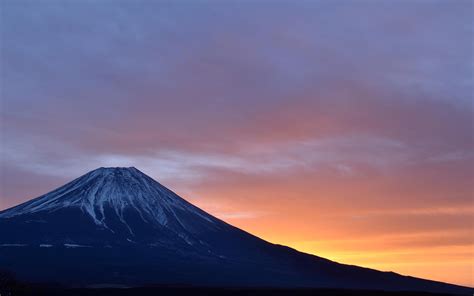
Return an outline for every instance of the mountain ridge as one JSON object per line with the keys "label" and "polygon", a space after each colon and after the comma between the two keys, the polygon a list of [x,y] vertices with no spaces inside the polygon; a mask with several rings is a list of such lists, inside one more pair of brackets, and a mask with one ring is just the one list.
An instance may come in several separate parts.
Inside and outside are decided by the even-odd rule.
{"label": "mountain ridge", "polygon": [[[107,283],[111,284],[124,283],[131,286],[178,283],[197,285],[252,286],[374,288],[393,290],[412,289],[422,291],[464,293],[471,293],[469,288],[403,276],[393,273],[337,263],[320,257],[299,252],[289,247],[272,244],[233,226],[207,213],[183,199],[167,188],[135,168],[98,168],[46,194],[22,204],[0,212],[0,269],[12,270],[22,279],[39,282],[53,280],[70,285],[83,286]],[[100,269],[105,273],[98,273],[93,269]]]}

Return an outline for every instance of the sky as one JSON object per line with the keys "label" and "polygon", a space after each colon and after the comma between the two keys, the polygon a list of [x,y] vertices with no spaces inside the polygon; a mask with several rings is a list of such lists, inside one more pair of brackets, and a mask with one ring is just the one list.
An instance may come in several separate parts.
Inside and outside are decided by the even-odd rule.
{"label": "sky", "polygon": [[134,166],[213,215],[265,239],[337,261],[470,286],[474,286],[474,245],[473,30],[473,2],[465,0],[331,1],[228,0],[168,1],[114,1],[4,0],[0,2],[0,211],[41,195],[100,166]]}

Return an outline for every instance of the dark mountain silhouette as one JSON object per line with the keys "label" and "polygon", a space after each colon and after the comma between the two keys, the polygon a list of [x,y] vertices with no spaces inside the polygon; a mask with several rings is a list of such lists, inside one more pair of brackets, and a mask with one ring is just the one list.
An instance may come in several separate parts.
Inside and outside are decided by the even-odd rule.
{"label": "dark mountain silhouette", "polygon": [[134,168],[99,168],[47,194],[12,208],[0,212],[0,269],[14,273],[17,278],[22,281],[55,283],[79,287],[169,285],[256,287],[306,287],[426,291],[471,294],[472,289],[458,286],[338,263],[319,257],[299,252],[288,247],[272,244],[228,224],[197,208],[151,178]]}

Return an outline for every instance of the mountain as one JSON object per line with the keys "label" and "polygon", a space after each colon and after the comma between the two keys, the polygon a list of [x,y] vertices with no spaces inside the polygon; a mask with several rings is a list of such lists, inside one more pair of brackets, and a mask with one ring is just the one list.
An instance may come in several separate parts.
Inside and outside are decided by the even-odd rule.
{"label": "mountain", "polygon": [[288,247],[272,244],[224,222],[189,203],[159,183],[135,168],[98,168],[49,193],[9,209],[0,212],[0,270],[13,272],[19,280],[31,282],[43,282],[86,287],[119,285],[123,286],[168,285],[271,287],[329,287],[359,289],[405,290],[472,294],[472,289],[443,283],[403,276],[390,272],[383,272],[355,266],[341,264],[319,257],[299,252]]}

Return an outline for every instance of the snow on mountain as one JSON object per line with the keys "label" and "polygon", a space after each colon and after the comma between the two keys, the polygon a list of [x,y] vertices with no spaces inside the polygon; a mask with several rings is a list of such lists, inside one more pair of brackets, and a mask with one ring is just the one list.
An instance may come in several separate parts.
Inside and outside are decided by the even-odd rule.
{"label": "snow on mountain", "polygon": [[51,213],[69,208],[78,208],[89,217],[97,225],[113,231],[113,227],[107,223],[111,219],[110,215],[115,215],[128,229],[131,235],[135,234],[127,222],[124,214],[130,211],[138,215],[143,222],[168,227],[179,225],[183,229],[189,229],[188,222],[179,218],[184,215],[203,221],[211,227],[219,221],[186,201],[162,185],[135,168],[100,168],[90,172],[51,192],[25,203],[0,213],[0,218],[8,218],[30,214]]}

